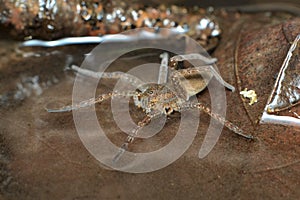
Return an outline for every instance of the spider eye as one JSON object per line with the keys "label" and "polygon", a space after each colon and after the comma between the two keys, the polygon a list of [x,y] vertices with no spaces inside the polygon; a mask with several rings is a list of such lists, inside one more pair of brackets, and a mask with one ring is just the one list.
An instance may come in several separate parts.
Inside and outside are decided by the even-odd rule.
{"label": "spider eye", "polygon": [[146,93],[151,94],[153,94],[153,92],[154,91],[150,90]]}

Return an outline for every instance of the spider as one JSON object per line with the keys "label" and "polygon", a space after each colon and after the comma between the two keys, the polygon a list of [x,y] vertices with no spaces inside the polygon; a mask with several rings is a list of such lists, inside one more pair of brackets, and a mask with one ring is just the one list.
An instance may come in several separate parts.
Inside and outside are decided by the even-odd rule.
{"label": "spider", "polygon": [[[233,86],[224,81],[220,75],[215,70],[212,65],[216,62],[216,58],[208,58],[200,54],[190,54],[173,56],[169,59],[168,53],[163,53],[161,56],[161,62],[158,83],[156,84],[144,84],[143,81],[132,75],[121,72],[106,72],[102,73],[91,71],[74,65],[70,66],[72,70],[80,74],[97,78],[112,78],[116,79],[120,78],[124,79],[129,83],[139,88],[135,91],[120,92],[116,91],[101,95],[95,98],[80,102],[79,104],[66,106],[58,109],[47,109],[48,112],[65,112],[78,109],[102,102],[110,98],[121,96],[132,97],[135,106],[140,108],[144,111],[145,116],[131,132],[127,137],[125,141],[121,146],[118,153],[112,160],[116,161],[119,159],[138,135],[141,129],[148,124],[155,118],[170,115],[175,112],[181,112],[190,109],[199,109],[226,126],[230,130],[239,135],[248,139],[253,139],[253,135],[247,135],[238,127],[218,114],[212,112],[211,109],[206,106],[201,102],[193,103],[189,100],[191,96],[196,95],[206,88],[210,80],[214,77],[223,85],[227,88],[233,91],[236,89]],[[191,68],[182,68],[179,63],[184,61],[200,61],[198,66]],[[175,92],[165,85],[169,83],[175,88]],[[189,84],[194,81],[195,83]]]}

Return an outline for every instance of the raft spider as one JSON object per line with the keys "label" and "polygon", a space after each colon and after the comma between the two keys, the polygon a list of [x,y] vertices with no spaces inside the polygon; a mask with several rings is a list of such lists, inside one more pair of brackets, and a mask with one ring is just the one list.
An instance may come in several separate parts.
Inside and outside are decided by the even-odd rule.
{"label": "raft spider", "polygon": [[[253,139],[253,136],[245,134],[241,129],[218,114],[214,113],[206,106],[202,102],[192,103],[189,99],[190,97],[197,94],[206,88],[212,77],[214,77],[224,86],[230,90],[235,91],[234,87],[223,80],[221,76],[217,73],[212,65],[216,62],[216,58],[208,58],[200,54],[193,54],[179,55],[169,58],[168,52],[161,55],[162,60],[161,61],[158,84],[143,84],[143,81],[132,75],[121,72],[106,72],[102,73],[80,68],[80,67],[74,65],[70,66],[72,70],[80,74],[97,78],[105,78],[124,79],[129,83],[135,86],[139,86],[136,91],[118,92],[112,92],[78,103],[80,104],[65,106],[58,109],[47,109],[48,112],[64,112],[78,109],[92,105],[117,96],[132,97],[135,105],[143,110],[146,115],[143,120],[139,121],[137,127],[127,136],[126,140],[120,148],[118,153],[113,160],[116,161],[121,157],[128,148],[129,144],[133,142],[138,135],[141,128],[149,124],[151,120],[158,117],[170,115],[174,112],[181,112],[185,110],[196,108],[206,113],[224,125],[233,132],[248,139]],[[204,64],[191,68],[180,68],[178,63],[185,61],[200,61]],[[166,83],[170,83],[176,91],[173,91],[166,86]],[[196,81],[196,84],[191,87],[190,81]]]}

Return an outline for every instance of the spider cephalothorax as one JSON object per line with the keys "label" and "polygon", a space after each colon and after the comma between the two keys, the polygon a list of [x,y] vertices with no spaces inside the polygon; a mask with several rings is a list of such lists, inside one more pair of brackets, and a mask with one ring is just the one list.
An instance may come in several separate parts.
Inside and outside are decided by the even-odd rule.
{"label": "spider cephalothorax", "polygon": [[179,111],[180,104],[182,103],[181,99],[178,98],[174,92],[173,92],[167,87],[163,85],[153,84],[149,85],[148,85],[147,89],[143,92],[138,93],[137,95],[133,96],[134,102],[136,106],[142,108],[145,112],[147,114],[152,113],[150,112],[158,111],[162,113],[163,114],[168,115],[172,113],[174,111]]}

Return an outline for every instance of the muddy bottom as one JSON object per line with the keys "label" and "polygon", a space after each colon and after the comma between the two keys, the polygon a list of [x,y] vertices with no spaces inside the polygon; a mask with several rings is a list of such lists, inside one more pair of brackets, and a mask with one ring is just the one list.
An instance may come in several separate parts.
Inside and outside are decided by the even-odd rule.
{"label": "muddy bottom", "polygon": [[[245,107],[245,100],[236,92],[226,91],[227,99],[227,113],[226,118],[256,138],[252,141],[241,137],[224,127],[221,135],[213,149],[206,157],[199,159],[198,154],[210,122],[210,117],[202,113],[196,137],[186,152],[178,159],[166,167],[150,173],[133,174],[106,169],[85,147],[77,134],[71,112],[59,113],[48,113],[45,109],[50,102],[71,103],[75,73],[64,69],[72,64],[80,65],[86,53],[90,52],[94,47],[88,45],[63,47],[47,49],[43,48],[21,48],[16,52],[18,43],[2,36],[0,43],[1,62],[0,67],[0,165],[0,190],[2,199],[257,199],[297,199],[300,195],[300,133],[299,128],[269,124],[259,125],[259,117],[275,82],[276,70],[270,71],[266,78],[260,78],[258,83],[259,89],[259,101],[255,107]],[[218,67],[223,78],[238,89],[240,84],[243,89],[249,81],[254,86],[244,68],[239,68],[239,73],[244,79],[238,84],[234,68],[236,56],[244,53],[243,38],[248,29],[264,37],[265,32],[261,31],[262,27],[280,27],[288,20],[300,20],[287,14],[258,13],[249,15],[227,14],[221,22],[224,32],[220,44],[212,55],[218,59]],[[169,143],[174,136],[180,122],[180,114],[169,117],[164,129],[153,138],[146,140],[138,140],[130,148],[135,152],[154,151]],[[101,126],[116,145],[120,146],[126,137],[114,121],[109,100],[96,107],[96,114]],[[102,84],[96,91],[99,95],[110,91],[115,83],[109,81]],[[131,116],[137,121],[143,117],[143,113],[140,109],[130,106]],[[207,89],[197,95],[198,100],[208,104],[211,98]],[[130,68],[130,60],[115,64],[116,71]],[[280,54],[278,64],[274,63],[274,69],[280,69],[287,47]],[[268,52],[267,55],[276,57],[275,52]],[[211,84],[218,84],[217,80],[212,80]],[[243,39],[236,40],[239,36]]]}

